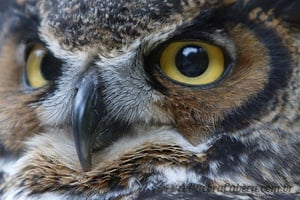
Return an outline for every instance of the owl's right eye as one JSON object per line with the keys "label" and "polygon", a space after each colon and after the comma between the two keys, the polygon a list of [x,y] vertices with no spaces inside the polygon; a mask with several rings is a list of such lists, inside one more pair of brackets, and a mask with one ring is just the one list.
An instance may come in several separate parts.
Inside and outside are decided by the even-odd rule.
{"label": "owl's right eye", "polygon": [[222,77],[226,69],[225,62],[225,58],[224,54],[220,48],[214,45],[202,42],[196,41],[181,41],[177,42],[173,42],[167,45],[163,50],[160,57],[159,65],[164,74],[173,80],[180,83],[193,86],[198,86],[205,85],[213,83]]}
{"label": "owl's right eye", "polygon": [[58,59],[53,56],[46,48],[39,44],[36,44],[31,46],[28,50],[26,54],[25,63],[25,74],[24,72],[25,80],[25,84],[31,88],[34,89],[40,88],[46,85],[51,81],[52,81],[56,78],[61,74],[61,68],[62,62]]}

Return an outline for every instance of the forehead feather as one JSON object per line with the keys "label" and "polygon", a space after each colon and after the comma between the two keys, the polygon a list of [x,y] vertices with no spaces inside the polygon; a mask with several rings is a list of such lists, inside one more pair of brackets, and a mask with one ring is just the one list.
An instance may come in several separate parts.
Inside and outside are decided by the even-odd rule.
{"label": "forehead feather", "polygon": [[105,46],[107,49],[120,48],[125,45],[129,45],[137,39],[142,38],[149,34],[171,25],[177,24],[179,25],[192,19],[203,10],[221,5],[223,1],[189,0],[122,0],[116,1],[110,0],[53,0],[49,1],[41,1],[38,3],[43,27],[44,25],[47,33],[53,34],[66,49],[81,48],[85,46],[98,45]]}

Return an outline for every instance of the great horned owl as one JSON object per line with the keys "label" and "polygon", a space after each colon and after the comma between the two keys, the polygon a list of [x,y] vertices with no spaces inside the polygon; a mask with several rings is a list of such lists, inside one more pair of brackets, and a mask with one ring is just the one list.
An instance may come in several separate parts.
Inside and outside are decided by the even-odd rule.
{"label": "great horned owl", "polygon": [[102,0],[24,0],[10,1],[0,0],[0,28],[0,112],[1,170],[0,189],[2,199],[220,199],[276,198],[296,199],[299,193],[300,173],[300,77],[299,58],[300,52],[299,15],[300,3],[296,0],[163,0],[120,0],[116,1]]}

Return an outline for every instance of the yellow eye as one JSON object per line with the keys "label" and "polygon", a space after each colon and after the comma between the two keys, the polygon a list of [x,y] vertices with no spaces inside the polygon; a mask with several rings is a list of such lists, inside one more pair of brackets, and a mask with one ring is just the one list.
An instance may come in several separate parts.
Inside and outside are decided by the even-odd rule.
{"label": "yellow eye", "polygon": [[46,48],[39,44],[37,44],[32,46],[27,54],[25,69],[26,83],[29,87],[34,88],[39,88],[44,86],[50,82],[48,81],[53,81],[61,74],[61,70],[62,62],[58,59],[53,56]]}
{"label": "yellow eye", "polygon": [[168,45],[163,51],[160,58],[160,66],[163,72],[170,78],[181,83],[191,85],[204,85],[212,83],[219,79],[223,74],[225,70],[225,60],[224,55],[222,51],[219,47],[206,43],[200,42],[192,42],[185,41],[183,42],[174,42]]}
{"label": "yellow eye", "polygon": [[45,56],[47,52],[46,49],[39,45],[35,45],[30,51],[26,62],[26,72],[27,80],[29,85],[34,88],[38,88],[43,86],[47,84],[48,82],[44,76],[42,72],[42,63]]}

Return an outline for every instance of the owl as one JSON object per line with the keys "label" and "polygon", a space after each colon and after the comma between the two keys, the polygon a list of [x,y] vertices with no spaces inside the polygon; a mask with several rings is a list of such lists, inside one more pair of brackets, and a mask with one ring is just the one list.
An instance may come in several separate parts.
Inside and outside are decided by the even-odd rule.
{"label": "owl", "polygon": [[299,0],[120,0],[116,1],[102,0],[22,0],[10,1],[0,0],[0,198],[4,200],[75,199],[254,199],[300,199],[300,32]]}

